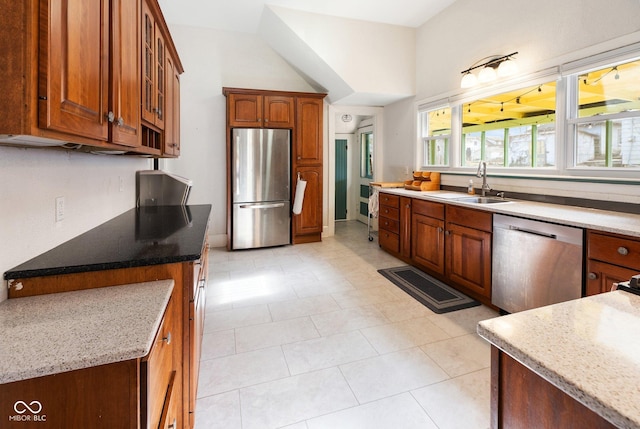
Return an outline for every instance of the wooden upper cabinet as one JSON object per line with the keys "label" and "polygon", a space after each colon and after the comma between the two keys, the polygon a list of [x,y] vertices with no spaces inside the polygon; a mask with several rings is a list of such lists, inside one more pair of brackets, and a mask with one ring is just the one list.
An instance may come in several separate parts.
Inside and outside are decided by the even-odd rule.
{"label": "wooden upper cabinet", "polygon": [[140,30],[140,0],[112,0],[112,22],[111,73],[111,103],[108,118],[110,122],[110,142],[136,147],[140,145],[141,138],[140,111]]}
{"label": "wooden upper cabinet", "polygon": [[298,97],[296,101],[296,132],[294,157],[297,165],[322,165],[322,157],[323,143],[322,138],[323,100],[319,98],[312,98]]}
{"label": "wooden upper cabinet", "polygon": [[259,128],[293,128],[295,119],[294,110],[294,98],[289,96],[232,93],[228,95],[228,104],[229,108],[228,117],[230,127]]}
{"label": "wooden upper cabinet", "polygon": [[[0,106],[0,135],[16,136],[11,142],[42,145],[44,138],[46,145],[61,146],[68,143],[81,152],[105,149],[158,156],[163,156],[160,143],[166,141],[162,132],[164,126],[167,91],[180,91],[175,84],[175,73],[181,74],[183,69],[157,0],[26,0],[18,2],[4,2],[0,22],[5,31],[0,39],[0,51],[6,64],[0,86],[3,102]],[[171,66],[173,74],[170,79],[166,68]],[[175,113],[177,97],[173,97]],[[167,66],[169,56],[174,62]],[[172,78],[174,86],[168,86]]]}
{"label": "wooden upper cabinet", "polygon": [[294,102],[293,97],[283,96],[264,96],[263,106],[264,126],[266,128],[293,128],[295,120],[294,109]]}
{"label": "wooden upper cabinet", "polygon": [[83,0],[52,0],[40,3],[42,9],[39,14],[50,19],[40,20],[39,81],[38,97],[39,103],[39,127],[104,141],[108,140],[109,82],[109,22],[110,13],[108,0],[87,1]]}
{"label": "wooden upper cabinet", "polygon": [[141,22],[142,30],[142,119],[148,123],[160,129],[164,128],[165,111],[166,49],[164,38],[161,31],[157,28],[155,15],[152,12],[146,0],[142,3],[142,18]]}
{"label": "wooden upper cabinet", "polygon": [[255,94],[240,94],[232,93],[227,96],[227,99],[228,110],[227,115],[229,126],[236,127],[257,128],[262,127],[263,96]]}
{"label": "wooden upper cabinet", "polygon": [[163,154],[170,157],[176,157],[180,155],[180,76],[178,71],[176,70],[173,58],[167,57],[166,67],[167,85],[166,91],[165,126],[165,135],[163,147]]}

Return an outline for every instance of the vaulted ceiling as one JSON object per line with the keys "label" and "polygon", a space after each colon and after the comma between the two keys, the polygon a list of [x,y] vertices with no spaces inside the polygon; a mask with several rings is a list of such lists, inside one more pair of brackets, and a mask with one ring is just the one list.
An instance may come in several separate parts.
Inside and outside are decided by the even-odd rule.
{"label": "vaulted ceiling", "polygon": [[[227,2],[206,0],[158,0],[168,23],[173,24],[255,33],[277,52],[318,92],[327,92],[330,103],[349,105],[382,106],[415,95],[415,41],[414,30],[456,0],[340,0],[236,0]],[[348,56],[332,54],[350,49]],[[359,26],[358,32],[345,29]],[[363,43],[363,36],[369,39],[369,43]],[[339,37],[331,33],[340,33]]]}

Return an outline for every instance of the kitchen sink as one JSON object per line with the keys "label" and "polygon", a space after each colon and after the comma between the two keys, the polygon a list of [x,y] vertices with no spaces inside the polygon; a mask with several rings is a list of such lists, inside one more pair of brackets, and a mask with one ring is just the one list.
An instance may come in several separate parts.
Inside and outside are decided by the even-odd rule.
{"label": "kitchen sink", "polygon": [[465,197],[454,199],[457,201],[476,204],[487,204],[504,203],[508,203],[509,201],[499,197],[487,197],[477,196],[475,197]]}

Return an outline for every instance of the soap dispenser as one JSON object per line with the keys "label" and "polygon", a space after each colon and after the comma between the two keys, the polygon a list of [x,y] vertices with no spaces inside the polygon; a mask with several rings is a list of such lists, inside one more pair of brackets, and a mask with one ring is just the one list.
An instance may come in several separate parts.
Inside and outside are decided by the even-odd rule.
{"label": "soap dispenser", "polygon": [[473,181],[474,180],[470,179],[468,185],[468,187],[467,191],[469,195],[474,195],[475,193],[474,184],[473,186]]}

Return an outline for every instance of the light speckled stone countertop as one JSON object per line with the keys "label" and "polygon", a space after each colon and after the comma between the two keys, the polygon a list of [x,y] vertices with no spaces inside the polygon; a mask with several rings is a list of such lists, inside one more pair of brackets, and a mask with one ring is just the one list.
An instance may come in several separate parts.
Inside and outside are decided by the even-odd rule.
{"label": "light speckled stone countertop", "polygon": [[552,305],[483,321],[478,324],[478,334],[575,399],[620,428],[640,428],[640,306],[640,296],[622,291],[614,291],[580,299]]}
{"label": "light speckled stone countertop", "polygon": [[478,204],[456,201],[455,198],[469,197],[467,194],[448,191],[415,191],[398,188],[382,188],[380,192],[420,199],[459,205],[495,213],[524,217],[531,219],[557,223],[572,226],[621,234],[631,236],[640,237],[640,215],[595,209],[520,200],[509,200],[505,203],[491,204]]}
{"label": "light speckled stone countertop", "polygon": [[174,280],[157,281],[12,299],[0,303],[0,384],[143,357],[149,352],[174,286]]}

